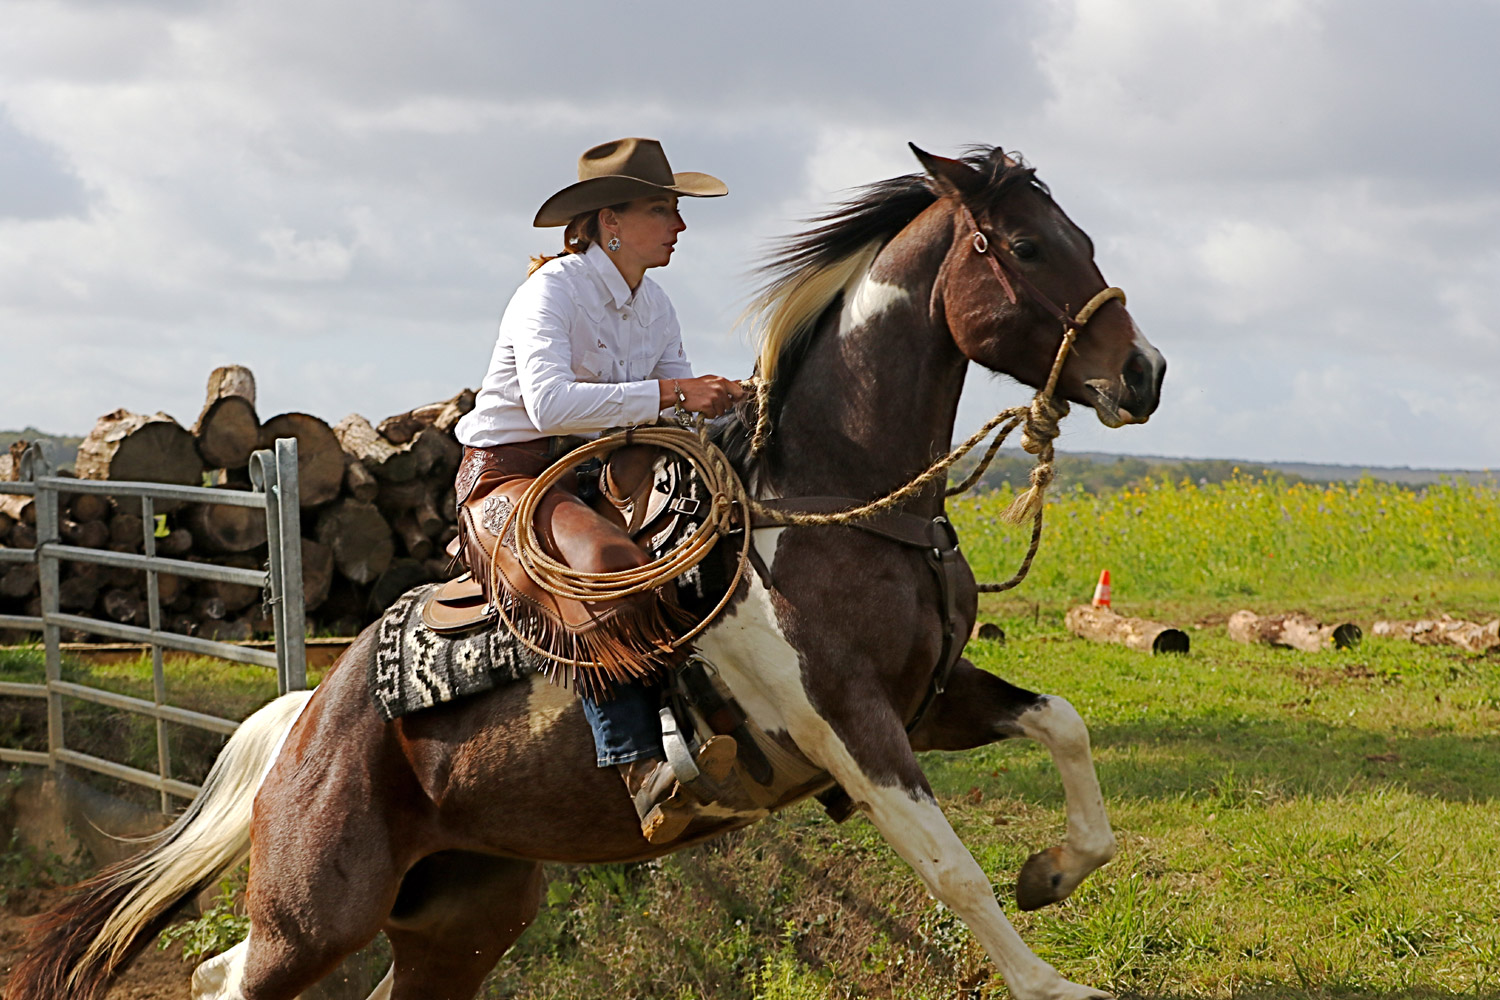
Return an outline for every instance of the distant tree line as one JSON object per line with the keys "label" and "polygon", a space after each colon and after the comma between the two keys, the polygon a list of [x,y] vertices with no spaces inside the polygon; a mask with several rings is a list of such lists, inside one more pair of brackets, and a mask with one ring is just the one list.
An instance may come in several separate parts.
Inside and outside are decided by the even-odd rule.
{"label": "distant tree line", "polygon": [[[1150,461],[1130,456],[1119,456],[1104,461],[1061,454],[1056,458],[1057,486],[1067,490],[1077,487],[1095,494],[1143,484],[1146,480],[1179,482],[1186,481],[1199,485],[1224,482],[1237,475],[1241,478],[1272,479],[1287,483],[1308,482],[1304,477],[1229,460]],[[1015,489],[1025,488],[1036,459],[1026,453],[1001,451],[989,466],[975,488],[994,490],[1008,484]],[[949,478],[955,483],[961,481],[976,467],[979,456],[972,456],[957,465]]]}

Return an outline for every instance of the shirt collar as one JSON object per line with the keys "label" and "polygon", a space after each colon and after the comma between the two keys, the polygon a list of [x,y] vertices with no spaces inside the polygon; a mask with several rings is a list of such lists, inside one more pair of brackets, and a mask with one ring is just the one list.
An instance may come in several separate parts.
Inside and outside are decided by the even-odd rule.
{"label": "shirt collar", "polygon": [[622,308],[630,302],[633,296],[633,292],[604,247],[598,243],[594,243],[589,246],[584,256],[592,265],[607,289],[617,309]]}

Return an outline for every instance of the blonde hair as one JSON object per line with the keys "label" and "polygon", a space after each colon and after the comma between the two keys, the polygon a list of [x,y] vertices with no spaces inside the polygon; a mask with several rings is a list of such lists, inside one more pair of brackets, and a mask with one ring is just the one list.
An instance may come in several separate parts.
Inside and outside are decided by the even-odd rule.
{"label": "blonde hair", "polygon": [[[599,212],[604,209],[594,209],[577,215],[568,223],[563,232],[563,248],[558,254],[548,255],[531,255],[527,273],[528,278],[548,262],[570,254],[583,254],[593,243],[600,242]],[[618,212],[626,208],[629,202],[605,207]]]}

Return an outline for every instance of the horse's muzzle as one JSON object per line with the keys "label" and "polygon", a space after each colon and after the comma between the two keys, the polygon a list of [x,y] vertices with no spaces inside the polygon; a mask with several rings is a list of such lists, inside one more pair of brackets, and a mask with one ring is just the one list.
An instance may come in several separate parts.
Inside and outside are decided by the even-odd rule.
{"label": "horse's muzzle", "polygon": [[1093,405],[1100,422],[1111,428],[1146,422],[1159,404],[1161,388],[1167,364],[1158,350],[1149,347],[1134,350],[1125,362],[1120,375],[1113,379],[1091,379],[1085,383],[1094,396]]}

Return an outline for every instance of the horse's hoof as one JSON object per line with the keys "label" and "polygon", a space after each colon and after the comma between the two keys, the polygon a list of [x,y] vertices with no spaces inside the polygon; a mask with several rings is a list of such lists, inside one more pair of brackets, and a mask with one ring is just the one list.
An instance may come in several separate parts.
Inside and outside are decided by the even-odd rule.
{"label": "horse's hoof", "polygon": [[1024,911],[1035,910],[1066,898],[1068,892],[1063,889],[1064,877],[1060,864],[1062,847],[1053,847],[1035,853],[1027,859],[1017,877],[1015,894],[1019,908]]}

